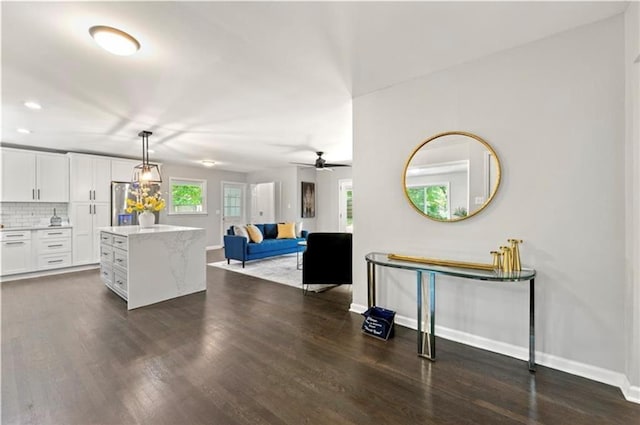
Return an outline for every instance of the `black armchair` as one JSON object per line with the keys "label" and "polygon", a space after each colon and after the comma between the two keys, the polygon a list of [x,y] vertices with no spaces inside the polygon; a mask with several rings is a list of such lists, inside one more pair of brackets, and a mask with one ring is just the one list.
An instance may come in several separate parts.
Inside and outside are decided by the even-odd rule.
{"label": "black armchair", "polygon": [[309,285],[337,285],[352,284],[352,233],[310,233],[307,238],[307,245],[306,250],[303,254],[302,281],[304,290]]}

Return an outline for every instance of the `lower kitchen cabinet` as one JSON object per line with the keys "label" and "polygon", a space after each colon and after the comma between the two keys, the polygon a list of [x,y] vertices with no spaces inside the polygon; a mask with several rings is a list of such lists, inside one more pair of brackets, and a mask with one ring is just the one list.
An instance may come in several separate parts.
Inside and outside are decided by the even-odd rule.
{"label": "lower kitchen cabinet", "polygon": [[0,275],[5,276],[68,267],[72,266],[71,255],[72,249],[71,228],[62,228],[58,229],[48,228],[49,229],[23,230],[9,230],[0,232],[1,248],[1,264]]}
{"label": "lower kitchen cabinet", "polygon": [[20,273],[32,272],[34,263],[33,258],[31,240],[31,230],[24,231],[10,231],[0,232],[1,246],[1,264],[0,275],[8,275]]}

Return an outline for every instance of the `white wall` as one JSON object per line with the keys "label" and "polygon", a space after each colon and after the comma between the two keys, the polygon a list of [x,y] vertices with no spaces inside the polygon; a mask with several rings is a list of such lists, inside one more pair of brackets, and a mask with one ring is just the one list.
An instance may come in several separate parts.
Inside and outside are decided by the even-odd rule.
{"label": "white wall", "polygon": [[[332,172],[316,172],[316,183],[317,209],[316,213],[317,215],[316,230],[326,232],[339,232],[339,180],[346,179],[352,179],[352,167],[335,167]],[[354,226],[357,226],[357,217],[354,217]],[[354,189],[354,203],[357,195]]]}
{"label": "white wall", "polygon": [[267,169],[247,174],[247,183],[257,183],[276,182],[276,195],[276,222],[288,222],[297,220],[296,210],[295,206],[296,200],[296,193],[297,170],[295,166],[288,167]]}
{"label": "white wall", "polygon": [[640,111],[640,63],[633,63],[640,54],[640,5],[635,2],[630,4],[625,14],[625,61],[626,125],[625,177],[626,185],[626,213],[625,222],[627,227],[625,249],[626,260],[625,315],[626,355],[626,373],[631,387],[624,392],[628,397],[640,402],[640,127],[639,123]]}
{"label": "white wall", "polygon": [[[372,250],[451,259],[491,262],[489,252],[511,237],[523,238],[522,263],[536,268],[536,315],[538,360],[543,363],[586,370],[594,375],[621,376],[625,368],[624,259],[624,30],[622,16],[618,16],[354,99],[354,214],[357,219],[354,237],[354,310],[366,304],[366,271],[363,257]],[[502,163],[502,183],[492,203],[477,216],[456,223],[440,223],[423,218],[409,206],[403,194],[401,176],[406,159],[417,145],[433,134],[453,130],[471,131],[488,141],[496,151]],[[438,277],[438,323],[441,327],[521,348],[525,353],[528,342],[528,288],[526,284],[495,284]],[[395,310],[400,315],[415,319],[415,275],[400,271],[386,271],[377,275],[384,283],[379,294],[379,303]]]}
{"label": "white wall", "polygon": [[208,214],[204,215],[167,215],[168,208],[162,211],[160,217],[160,223],[180,226],[197,227],[206,229],[206,242],[207,246],[219,246],[222,242],[220,215],[221,207],[221,181],[246,182],[246,173],[241,173],[224,171],[200,167],[193,167],[170,164],[163,164],[162,171],[163,182],[161,188],[164,197],[168,203],[169,181],[170,177],[199,179],[203,179],[207,181],[207,206]]}

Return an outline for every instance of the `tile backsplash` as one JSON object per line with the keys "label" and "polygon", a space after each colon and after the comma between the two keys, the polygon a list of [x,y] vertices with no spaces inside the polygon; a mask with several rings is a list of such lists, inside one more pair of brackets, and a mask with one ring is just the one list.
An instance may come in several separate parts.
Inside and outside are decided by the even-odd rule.
{"label": "tile backsplash", "polygon": [[56,208],[56,215],[62,218],[64,222],[68,221],[68,203],[58,203],[0,202],[0,222],[5,228],[12,227],[23,227],[40,225],[44,224],[48,224],[49,220],[53,215],[53,209]]}

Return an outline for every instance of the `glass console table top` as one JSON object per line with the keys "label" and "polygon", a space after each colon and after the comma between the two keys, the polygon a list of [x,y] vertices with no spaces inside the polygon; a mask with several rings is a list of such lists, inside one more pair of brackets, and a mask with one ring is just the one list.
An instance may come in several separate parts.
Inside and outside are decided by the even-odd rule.
{"label": "glass console table top", "polygon": [[391,267],[415,271],[422,271],[431,272],[444,275],[490,281],[507,282],[512,282],[527,281],[535,277],[536,273],[535,269],[523,269],[518,271],[507,273],[500,271],[489,271],[427,264],[423,263],[388,259],[388,253],[383,253],[373,252],[365,256],[366,261],[380,266]]}

